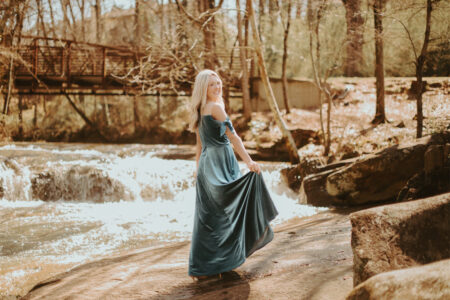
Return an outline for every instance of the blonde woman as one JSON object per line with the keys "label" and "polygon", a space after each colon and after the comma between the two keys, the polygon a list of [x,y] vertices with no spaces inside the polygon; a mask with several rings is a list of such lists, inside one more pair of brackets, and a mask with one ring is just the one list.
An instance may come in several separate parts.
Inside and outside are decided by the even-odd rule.
{"label": "blonde woman", "polygon": [[[195,280],[229,271],[241,265],[248,256],[268,243],[273,239],[273,232],[268,223],[278,214],[263,180],[260,167],[248,154],[240,138],[236,133],[229,118],[226,113],[222,96],[222,82],[220,78],[213,70],[202,70],[196,77],[192,96],[190,129],[196,132],[197,139],[196,154],[196,198],[194,224],[189,261],[189,275]],[[251,171],[242,176],[237,160],[231,147],[230,142]]]}

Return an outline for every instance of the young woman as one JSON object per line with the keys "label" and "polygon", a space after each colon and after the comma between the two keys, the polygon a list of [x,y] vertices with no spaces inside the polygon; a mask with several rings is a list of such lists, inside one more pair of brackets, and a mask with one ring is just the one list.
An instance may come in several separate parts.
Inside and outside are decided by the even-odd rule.
{"label": "young woman", "polygon": [[[189,262],[189,275],[196,279],[229,271],[241,265],[248,256],[268,243],[273,239],[273,232],[268,223],[278,214],[262,178],[260,166],[250,158],[240,138],[236,133],[228,116],[225,111],[222,96],[222,83],[218,75],[210,70],[203,70],[196,77],[192,96],[190,129],[196,132],[197,139],[196,158],[197,166],[196,199],[194,224]],[[231,147],[230,142],[251,171],[242,176],[237,160]]]}

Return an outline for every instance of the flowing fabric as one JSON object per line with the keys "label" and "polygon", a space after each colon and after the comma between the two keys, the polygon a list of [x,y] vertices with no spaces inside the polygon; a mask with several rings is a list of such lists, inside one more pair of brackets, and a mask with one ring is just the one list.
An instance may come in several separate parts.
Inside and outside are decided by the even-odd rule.
{"label": "flowing fabric", "polygon": [[242,176],[237,160],[225,132],[227,127],[233,132],[235,132],[229,117],[223,122],[215,120],[211,115],[202,115],[199,125],[199,131],[202,144],[202,148],[197,175],[195,215],[189,262],[189,275],[199,276],[217,274],[231,270],[239,266],[255,251],[263,247],[273,239],[273,232],[269,224],[278,213],[269,194],[261,174],[250,172]]}

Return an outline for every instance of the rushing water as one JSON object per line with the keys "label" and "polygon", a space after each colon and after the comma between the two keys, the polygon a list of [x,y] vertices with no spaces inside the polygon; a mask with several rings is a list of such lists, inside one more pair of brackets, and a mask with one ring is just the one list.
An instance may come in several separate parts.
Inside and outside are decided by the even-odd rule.
{"label": "rushing water", "polygon": [[[193,151],[192,147],[180,146],[110,145],[34,143],[14,143],[0,146],[0,297],[22,293],[36,282],[76,265],[99,257],[174,241],[189,240],[192,226],[195,199],[194,160],[161,158],[175,152],[180,157]],[[262,163],[263,176],[280,214],[272,224],[278,224],[293,217],[311,215],[317,212],[315,208],[297,203],[297,197],[281,179],[279,171],[287,164],[277,163]],[[248,172],[245,165],[241,164],[242,173]]]}

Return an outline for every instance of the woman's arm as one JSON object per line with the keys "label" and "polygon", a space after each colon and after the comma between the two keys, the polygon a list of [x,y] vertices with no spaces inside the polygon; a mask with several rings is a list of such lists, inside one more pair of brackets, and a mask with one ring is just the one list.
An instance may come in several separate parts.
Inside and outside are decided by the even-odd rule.
{"label": "woman's arm", "polygon": [[[229,139],[237,153],[251,171],[255,172],[259,174],[261,171],[260,167],[257,163],[252,160],[245,148],[240,137],[237,135],[236,131],[232,132],[227,126],[225,133]],[[211,112],[212,116],[217,120],[222,122],[226,120],[227,116],[226,113],[222,107],[218,105],[214,105]]]}
{"label": "woman's arm", "polygon": [[197,126],[196,133],[196,165],[195,174],[197,174],[198,169],[199,165],[199,161],[202,149],[202,145],[199,133],[199,130]]}

